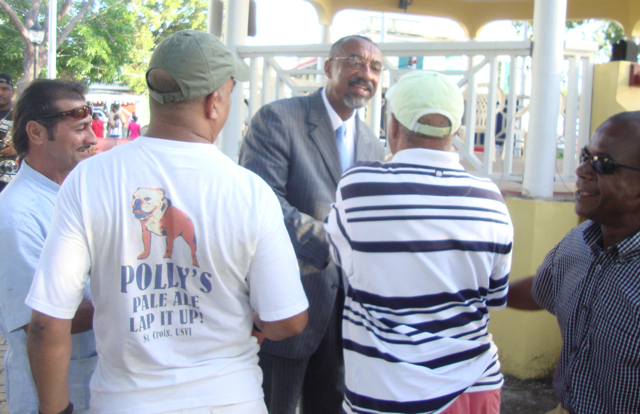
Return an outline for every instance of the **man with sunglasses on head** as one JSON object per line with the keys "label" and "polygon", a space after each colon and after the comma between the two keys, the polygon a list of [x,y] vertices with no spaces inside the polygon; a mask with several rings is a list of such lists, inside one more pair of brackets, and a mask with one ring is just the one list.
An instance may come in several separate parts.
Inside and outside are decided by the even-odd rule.
{"label": "man with sunglasses on head", "polygon": [[588,220],[575,228],[548,254],[535,276],[513,283],[510,287],[508,306],[525,310],[545,309],[557,317],[563,340],[563,344],[554,380],[554,388],[562,404],[554,413],[590,414],[595,413],[640,413],[640,111],[622,113],[612,116],[597,129],[588,145],[582,150],[581,164],[576,171],[575,213]]}
{"label": "man with sunglasses on head", "polygon": [[293,414],[302,394],[301,408],[304,414],[340,414],[344,390],[344,368],[342,352],[341,322],[344,299],[344,289],[339,269],[330,261],[329,248],[323,223],[335,198],[336,188],[342,174],[357,160],[382,160],[383,148],[370,129],[357,116],[356,109],[363,107],[374,96],[382,71],[382,54],[377,45],[369,39],[357,35],[339,39],[331,48],[329,58],[324,62],[327,86],[308,96],[280,100],[266,105],[254,116],[240,151],[239,163],[262,177],[273,189],[280,201],[287,229],[297,255],[305,291],[310,302],[308,327],[300,336],[277,343],[266,339],[260,349],[260,363],[265,375],[264,381],[265,399],[271,414]]}
{"label": "man with sunglasses on head", "polygon": [[[0,329],[9,345],[4,360],[8,406],[11,413],[38,413],[38,399],[27,356],[27,336],[30,327],[31,309],[25,303],[51,222],[55,199],[63,182],[74,167],[89,156],[88,149],[97,142],[91,127],[91,108],[86,105],[84,85],[64,80],[37,79],[27,87],[16,103],[12,133],[14,147],[23,160],[17,174],[0,195],[0,202],[3,212],[0,216]],[[77,414],[89,409],[89,381],[94,370],[97,357],[92,326],[93,309],[87,286],[83,291],[83,298],[71,326],[71,361],[67,386]]]}
{"label": "man with sunglasses on head", "polygon": [[266,414],[258,362],[258,341],[252,334],[253,323],[270,340],[281,340],[304,330],[308,303],[303,291],[295,257],[276,197],[268,185],[255,174],[237,165],[213,145],[228,118],[235,81],[249,81],[249,67],[212,34],[185,29],[165,38],[153,51],[146,77],[150,95],[150,124],[146,135],[88,160],[72,172],[59,193],[52,225],[27,301],[34,309],[29,337],[29,354],[43,414],[56,414],[70,406],[67,391],[62,385],[66,374],[69,320],[74,315],[80,294],[78,286],[90,277],[95,311],[95,329],[99,358],[91,384],[91,412],[127,414]]}

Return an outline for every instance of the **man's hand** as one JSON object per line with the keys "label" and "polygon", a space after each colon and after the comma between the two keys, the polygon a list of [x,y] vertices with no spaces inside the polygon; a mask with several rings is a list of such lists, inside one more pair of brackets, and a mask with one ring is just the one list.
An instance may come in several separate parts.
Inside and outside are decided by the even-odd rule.
{"label": "man's hand", "polygon": [[8,143],[7,142],[8,146],[7,147],[1,150],[0,151],[0,156],[10,157],[14,156],[17,156],[17,153],[12,144]]}

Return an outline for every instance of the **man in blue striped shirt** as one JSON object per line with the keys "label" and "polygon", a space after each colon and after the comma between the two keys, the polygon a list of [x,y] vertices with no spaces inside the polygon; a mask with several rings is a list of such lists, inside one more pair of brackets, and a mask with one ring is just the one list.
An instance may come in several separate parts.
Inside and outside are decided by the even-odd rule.
{"label": "man in blue striped shirt", "polygon": [[376,162],[358,163],[344,174],[337,190],[336,201],[325,224],[331,247],[332,258],[341,268],[349,282],[343,317],[343,338],[347,389],[343,406],[346,413],[455,413],[498,414],[500,407],[500,392],[503,382],[496,347],[488,331],[489,308],[498,309],[505,307],[511,261],[513,227],[501,193],[491,181],[465,172],[451,144],[460,126],[464,104],[459,88],[442,75],[420,71],[405,75],[387,94],[390,104],[389,146],[395,157],[387,165]]}
{"label": "man in blue striped shirt", "polygon": [[581,164],[577,170],[575,213],[589,220],[573,229],[547,256],[534,277],[515,282],[509,295],[509,306],[525,310],[545,309],[557,317],[563,339],[563,344],[554,380],[554,387],[562,406],[557,412],[581,414],[604,413],[640,413],[640,111],[619,113],[610,118],[597,129],[588,145],[582,150]]}

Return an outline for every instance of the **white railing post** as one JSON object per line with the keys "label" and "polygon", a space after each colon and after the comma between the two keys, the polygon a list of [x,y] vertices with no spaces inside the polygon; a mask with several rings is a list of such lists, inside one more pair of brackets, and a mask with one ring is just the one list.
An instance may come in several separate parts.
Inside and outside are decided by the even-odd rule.
{"label": "white railing post", "polygon": [[264,58],[263,61],[262,87],[261,101],[263,106],[271,102],[272,101],[270,96],[271,92],[271,71],[270,66],[266,58]]}
{"label": "white railing post", "polygon": [[488,88],[487,103],[487,111],[486,128],[484,136],[484,172],[487,176],[493,174],[493,163],[495,159],[495,144],[496,114],[496,105],[498,70],[497,65],[498,67],[497,55],[490,56],[490,76]]}
{"label": "white railing post", "polygon": [[582,86],[580,95],[579,118],[579,127],[578,148],[581,149],[590,141],[592,97],[593,87],[593,71],[594,57],[593,54],[582,58]]}
{"label": "white railing post", "polygon": [[567,83],[567,95],[565,109],[564,140],[563,169],[563,174],[565,179],[574,175],[576,164],[577,127],[578,107],[578,88],[579,76],[578,57],[574,55],[568,58],[569,63],[569,67]]}
{"label": "white railing post", "polygon": [[[244,83],[238,83],[237,87],[231,92],[231,106],[228,118],[222,133],[221,149],[223,153],[233,160],[237,162],[242,134],[244,121],[243,116],[244,95],[243,91],[244,87]],[[245,44],[248,28],[249,0],[237,0],[227,2],[227,23],[226,28],[225,43],[232,53],[237,54],[237,47]]]}
{"label": "white railing post", "polygon": [[511,54],[509,78],[509,89],[507,109],[507,127],[505,133],[505,137],[502,156],[504,161],[503,172],[503,177],[507,177],[512,174],[515,136],[514,137],[516,104],[517,96],[516,91],[517,69],[517,56]]}
{"label": "white railing post", "polygon": [[259,62],[259,58],[255,57],[250,58],[250,63],[251,75],[249,89],[250,93],[249,106],[249,118],[251,119],[260,108],[259,102],[258,91],[258,80]]}

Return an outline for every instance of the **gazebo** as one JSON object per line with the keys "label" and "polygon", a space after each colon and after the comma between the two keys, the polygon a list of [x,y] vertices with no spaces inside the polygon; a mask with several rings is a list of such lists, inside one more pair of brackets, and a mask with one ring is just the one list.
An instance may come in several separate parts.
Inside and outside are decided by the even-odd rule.
{"label": "gazebo", "polygon": [[[458,22],[470,41],[421,44],[380,43],[383,55],[393,54],[397,56],[416,50],[425,55],[470,55],[470,64],[461,83],[470,85],[468,101],[475,102],[473,56],[484,56],[491,68],[488,99],[491,103],[497,90],[495,83],[495,56],[500,53],[511,57],[511,62],[524,55],[531,56],[531,92],[528,109],[529,117],[522,184],[522,196],[506,198],[516,232],[512,280],[533,274],[545,255],[565,233],[579,222],[573,211],[573,203],[553,200],[554,181],[556,177],[557,123],[560,104],[563,57],[571,47],[564,42],[565,21],[588,19],[614,20],[621,24],[629,42],[640,35],[640,0],[630,0],[435,0],[303,0],[313,5],[318,15],[318,22],[323,28],[323,36],[318,45],[245,47],[251,0],[227,0],[225,43],[240,56],[251,60],[252,80],[248,85],[250,92],[249,115],[265,102],[270,70],[279,70],[272,56],[327,57],[330,27],[335,15],[341,10],[356,9],[380,12],[394,12],[405,11],[409,14],[448,18]],[[558,356],[561,342],[555,318],[543,312],[526,313],[512,310],[492,314],[491,330],[499,347],[504,371],[522,378],[530,378],[551,373]],[[590,127],[593,61],[587,57],[588,47],[578,47],[569,70],[577,73],[582,68],[581,81],[570,82],[567,100],[567,118],[574,118],[568,129],[577,135],[566,144],[565,159],[571,172],[576,165],[576,146],[583,145],[589,139]],[[485,25],[498,20],[531,21],[534,26],[533,41],[503,42],[478,42],[473,40]],[[237,156],[243,125],[243,91],[237,87],[232,96],[233,106],[221,139],[222,150],[234,160]],[[276,80],[275,97],[285,97],[281,92],[285,86],[296,91],[288,76],[298,72],[290,71]],[[460,138],[458,150],[464,155],[472,156],[473,130]],[[210,0],[210,31],[215,32],[216,13],[221,13],[220,0]],[[515,81],[511,81],[507,118],[515,115]],[[372,126],[379,122],[380,106],[371,105]],[[476,115],[474,105],[468,105],[467,119]],[[493,144],[492,125],[487,125],[488,135],[489,144]],[[258,69],[262,70],[262,91],[258,90]],[[505,143],[507,158],[511,157],[513,149]],[[492,154],[484,154],[485,165],[491,161]],[[399,68],[391,68],[396,76],[403,74]],[[640,103],[640,87],[635,95]],[[262,102],[258,102],[257,95],[262,95]]]}

